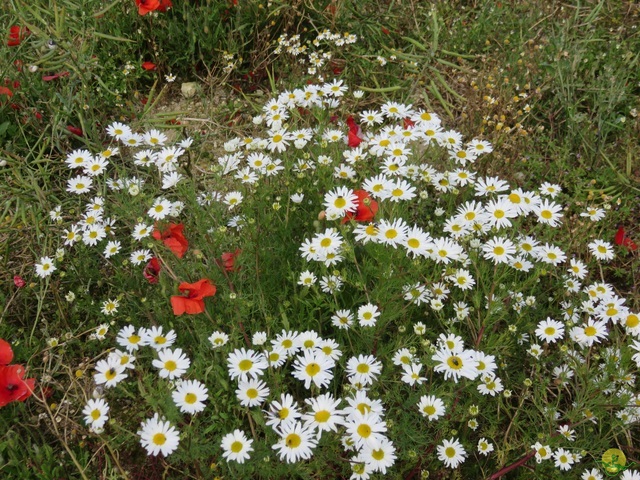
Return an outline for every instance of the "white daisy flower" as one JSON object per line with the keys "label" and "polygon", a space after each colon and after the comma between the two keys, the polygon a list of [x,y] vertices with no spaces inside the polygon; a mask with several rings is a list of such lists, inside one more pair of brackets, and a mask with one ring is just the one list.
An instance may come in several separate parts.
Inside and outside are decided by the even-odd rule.
{"label": "white daisy flower", "polygon": [[256,379],[249,379],[245,381],[239,379],[238,388],[235,392],[238,399],[241,405],[247,407],[253,407],[261,405],[269,394],[270,390],[262,380]]}
{"label": "white daisy flower", "polygon": [[235,461],[241,464],[250,458],[250,454],[253,450],[252,444],[254,440],[248,439],[243,431],[236,429],[231,433],[227,434],[222,438],[221,445],[223,452],[223,457],[229,461]]}
{"label": "white daisy flower", "polygon": [[477,448],[478,452],[483,456],[487,456],[490,452],[494,451],[494,445],[490,442],[484,438],[482,438],[478,441]]}
{"label": "white daisy flower", "polygon": [[98,361],[95,367],[96,372],[94,375],[94,380],[97,385],[103,385],[107,388],[113,387],[128,376],[125,372],[125,367],[121,365],[119,359],[110,357],[106,359]]}
{"label": "white daisy flower", "polygon": [[150,250],[146,249],[140,249],[142,250],[137,250],[131,253],[130,260],[133,265],[139,265],[148,262],[152,257]]}
{"label": "white daisy flower", "polygon": [[206,401],[208,397],[208,391],[205,385],[197,380],[186,380],[179,383],[176,388],[172,393],[172,399],[181,412],[191,414],[197,413],[203,411],[205,407],[204,401]]}
{"label": "white daisy flower", "polygon": [[227,360],[228,372],[231,379],[237,378],[241,381],[246,381],[250,377],[254,379],[264,374],[264,370],[268,367],[268,362],[263,354],[253,350],[241,348],[235,350],[227,356]]}
{"label": "white daisy flower", "polygon": [[309,389],[312,383],[321,388],[327,386],[333,378],[333,374],[332,370],[335,365],[334,361],[320,352],[309,350],[305,350],[302,354],[297,357],[293,365],[294,370],[292,375],[299,380],[304,382],[305,389]]}
{"label": "white daisy flower", "polygon": [[456,468],[466,460],[467,454],[459,440],[452,437],[451,439],[447,440],[445,439],[442,444],[437,447],[437,453],[438,459],[445,463],[448,468]]}
{"label": "white daisy flower", "polygon": [[85,423],[89,426],[96,429],[103,428],[108,419],[108,414],[110,407],[104,399],[90,399],[87,403],[82,412],[85,417]]}
{"label": "white daisy flower", "polygon": [[611,243],[598,239],[588,244],[589,249],[594,257],[598,260],[603,261],[608,261],[613,259],[615,255],[613,247]]}
{"label": "white daisy flower", "polygon": [[91,177],[85,176],[80,175],[73,178],[69,179],[67,183],[67,187],[66,191],[71,193],[80,194],[88,192],[91,188],[93,184],[93,181]]}
{"label": "white daisy flower", "polygon": [[141,444],[147,451],[148,455],[158,455],[159,452],[164,456],[171,454],[179,446],[179,433],[175,427],[170,424],[170,422],[161,420],[156,412],[153,417],[141,423],[141,428],[137,433],[140,437]]}
{"label": "white daisy flower", "polygon": [[349,376],[352,383],[362,384],[364,386],[372,384],[377,378],[381,372],[383,364],[371,355],[362,355],[362,354],[356,357],[351,357],[347,363],[346,371]]}
{"label": "white daisy flower", "polygon": [[170,213],[172,207],[172,203],[168,200],[159,196],[154,202],[152,206],[147,213],[149,216],[155,220],[161,220],[167,217]]}
{"label": "white daisy flower", "polygon": [[300,460],[306,460],[311,458],[313,448],[317,446],[317,441],[314,437],[314,428],[306,427],[300,422],[297,421],[283,426],[280,430],[280,437],[278,441],[272,448],[278,452],[280,459],[290,463],[294,463]]}
{"label": "white daisy flower", "polygon": [[223,332],[217,331],[211,334],[208,339],[214,348],[219,348],[227,344],[229,340],[229,338],[227,334]]}
{"label": "white daisy flower", "polygon": [[162,326],[153,326],[148,329],[144,330],[144,344],[150,346],[158,351],[164,349],[171,347],[177,338],[175,330],[171,330],[164,334]]}
{"label": "white daisy flower", "polygon": [[430,421],[438,420],[440,418],[444,415],[446,410],[444,404],[442,400],[434,396],[428,395],[423,395],[420,400],[417,406],[421,414],[425,417]]}
{"label": "white daisy flower", "polygon": [[173,350],[167,348],[162,350],[158,351],[158,359],[153,360],[152,365],[160,370],[159,374],[161,378],[167,378],[171,380],[181,377],[188,369],[191,363],[189,358],[183,352],[179,347]]}
{"label": "white daisy flower", "polygon": [[35,264],[35,269],[37,277],[44,278],[50,276],[56,269],[55,265],[53,264],[53,260],[49,257],[41,257],[40,262]]}

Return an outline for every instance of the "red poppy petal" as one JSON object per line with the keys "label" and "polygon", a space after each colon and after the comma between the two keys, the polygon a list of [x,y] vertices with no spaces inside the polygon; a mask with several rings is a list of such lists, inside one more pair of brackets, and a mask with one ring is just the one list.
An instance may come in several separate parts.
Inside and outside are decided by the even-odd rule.
{"label": "red poppy petal", "polygon": [[0,365],[7,365],[12,362],[13,356],[13,352],[11,347],[9,343],[3,339],[0,339]]}
{"label": "red poppy petal", "polygon": [[348,146],[352,148],[355,148],[359,146],[362,141],[362,139],[355,133],[351,130],[348,133]]}
{"label": "red poppy petal", "polygon": [[184,314],[186,310],[186,308],[185,304],[187,299],[185,297],[179,296],[172,296],[170,300],[173,309],[173,313],[178,316]]}
{"label": "red poppy petal", "polygon": [[83,137],[83,133],[82,129],[74,126],[69,125],[66,128],[69,132],[77,136]]}
{"label": "red poppy petal", "polygon": [[14,401],[24,401],[32,394],[35,383],[35,379],[22,380],[25,372],[23,366],[19,365],[8,365],[6,366],[0,366],[0,406],[4,406]]}
{"label": "red poppy petal", "polygon": [[619,227],[614,239],[615,244],[620,245],[623,243],[625,236],[625,231],[623,226],[619,226]]}
{"label": "red poppy petal", "polygon": [[164,240],[164,244],[179,258],[183,257],[187,250],[187,247],[176,238],[168,238]]}
{"label": "red poppy petal", "polygon": [[205,308],[203,300],[185,299],[185,310],[187,314],[198,314],[203,313]]}

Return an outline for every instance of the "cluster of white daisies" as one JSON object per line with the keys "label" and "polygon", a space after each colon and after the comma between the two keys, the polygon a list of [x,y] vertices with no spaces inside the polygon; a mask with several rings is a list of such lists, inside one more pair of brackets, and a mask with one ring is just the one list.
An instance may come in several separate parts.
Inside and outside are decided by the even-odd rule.
{"label": "cluster of white daisies", "polygon": [[342,50],[347,46],[357,42],[357,36],[353,34],[347,33],[341,34],[332,32],[328,30],[323,30],[310,42],[304,45],[301,38],[298,34],[290,36],[283,34],[278,38],[274,54],[278,55],[284,53],[290,54],[294,57],[299,57],[299,63],[303,65],[307,65],[307,73],[310,75],[315,75],[319,69],[332,59],[333,55],[330,50],[324,51],[319,48],[324,44],[330,47],[338,47]]}
{"label": "cluster of white daisies", "polygon": [[[282,460],[290,463],[310,458],[322,435],[331,432],[343,435],[343,444],[347,450],[356,451],[356,455],[352,460],[355,470],[384,472],[395,462],[395,446],[384,434],[386,427],[383,417],[384,411],[381,401],[367,397],[366,389],[378,379],[383,365],[372,355],[359,355],[350,358],[346,363],[347,378],[355,393],[342,399],[333,397],[330,393],[323,393],[304,399],[303,409],[290,393],[282,393],[271,402],[266,410],[267,423],[280,438],[273,446]],[[304,384],[305,389],[319,392],[328,387],[336,373],[337,361],[343,356],[339,345],[331,339],[323,339],[314,331],[299,332],[283,331],[271,343],[270,350],[236,349],[227,356],[228,371],[231,378],[238,381],[237,397],[241,405],[251,408],[262,406],[270,394],[270,388],[261,378],[269,368],[279,368],[289,360],[293,370],[291,375]],[[245,441],[246,448],[225,451],[224,457],[243,463],[249,456],[251,444]],[[344,402],[346,408],[340,408]]]}
{"label": "cluster of white daisies", "polygon": [[[321,393],[304,399],[304,407],[289,393],[273,396],[269,385],[262,379],[269,369],[276,369],[288,362],[292,369],[291,375],[304,384],[305,389],[320,392],[334,379],[342,352],[335,340],[322,338],[314,331],[299,332],[282,330],[270,343],[270,347],[261,349],[236,349],[227,355],[227,365],[230,378],[238,382],[236,393],[239,403],[247,408],[262,407],[265,403],[266,425],[270,426],[280,439],[271,447],[278,452],[280,459],[289,463],[309,459],[322,436],[331,432],[339,437],[345,450],[353,453],[351,461],[353,479],[366,479],[373,471],[385,474],[396,460],[394,443],[385,435],[387,428],[384,418],[385,409],[381,401],[371,397],[369,391],[382,372],[382,363],[375,356],[362,354],[348,358],[344,367],[347,381],[345,397],[337,398],[329,393]],[[495,383],[499,381],[493,373],[496,368],[494,357],[463,349],[461,337],[442,335],[438,343],[440,349],[432,358],[436,363],[435,371],[441,371],[457,380],[463,376],[473,379],[482,373]],[[224,436],[222,443],[225,459],[243,463],[250,458],[254,443],[240,429]],[[401,380],[409,385],[420,385],[427,380],[419,374],[423,366],[409,349],[403,348],[394,353],[393,364],[402,368]],[[466,459],[467,453],[458,439],[453,437],[437,447],[438,457],[448,467],[455,468]],[[423,395],[416,407],[428,421],[434,421],[444,416],[446,408],[442,400],[432,395]],[[221,332],[216,332],[209,338],[215,349],[226,345],[228,337]],[[478,451],[486,456],[494,446],[484,438],[478,444]],[[266,334],[259,332],[253,336],[254,346],[263,346],[266,342]]]}
{"label": "cluster of white daisies", "polygon": [[[155,167],[161,178],[161,190],[170,190],[184,178],[178,171],[178,160],[192,144],[192,140],[187,138],[174,145],[168,145],[168,139],[165,134],[155,129],[142,133],[133,132],[129,126],[115,122],[107,128],[107,134],[122,145],[123,151],[118,146],[111,146],[95,155],[84,149],[75,150],[67,155],[65,162],[69,169],[82,172],[67,181],[67,192],[78,195],[93,194],[93,198],[84,207],[84,211],[79,220],[63,230],[61,239],[64,247],[70,248],[79,242],[89,247],[101,246],[103,258],[112,258],[122,251],[122,239],[116,238],[117,218],[107,214],[108,200],[100,193],[105,191],[105,186],[112,192],[124,190],[132,197],[138,197],[147,180],[156,176],[150,169],[147,178],[120,176],[128,161],[138,167],[148,168]],[[153,221],[179,216],[185,205],[180,200],[172,201],[164,196],[156,197],[146,212],[151,221],[137,221],[145,211],[134,212],[131,217],[123,220],[129,224],[131,238],[135,242],[141,242],[153,232]],[[57,269],[54,258],[44,256],[35,266],[36,275],[43,278],[52,274]],[[130,262],[135,265],[143,264],[152,257],[150,250],[144,248],[138,249],[134,247],[129,255]],[[60,205],[49,212],[50,219],[57,224],[62,224],[66,217]]]}
{"label": "cluster of white daisies", "polygon": [[[208,388],[199,380],[186,380],[182,378],[190,367],[191,361],[180,348],[171,349],[176,339],[176,333],[172,330],[164,333],[162,327],[140,328],[136,329],[133,325],[128,325],[119,330],[116,341],[120,348],[110,352],[106,358],[98,361],[95,366],[94,381],[98,387],[94,391],[94,397],[88,401],[83,410],[85,422],[95,433],[101,433],[109,417],[110,407],[104,398],[105,390],[114,387],[128,377],[128,372],[135,368],[136,355],[141,347],[150,346],[155,352],[156,357],[151,363],[158,371],[159,377],[171,381],[173,386],[172,399],[182,413],[195,414],[203,410],[208,396]],[[179,443],[179,431],[156,413],[153,417],[143,422],[138,433],[142,445],[151,456],[160,453],[166,456],[175,450]]]}
{"label": "cluster of white daisies", "polygon": [[[580,285],[588,273],[586,264],[578,258],[570,258],[559,246],[525,233],[530,228],[537,231],[560,227],[567,209],[556,200],[563,190],[559,185],[544,181],[535,192],[513,187],[498,177],[479,177],[470,167],[481,155],[492,152],[489,142],[474,140],[465,143],[459,132],[444,129],[435,114],[394,102],[387,102],[378,109],[362,112],[358,118],[371,132],[359,127],[334,125],[323,129],[296,128],[296,111],[301,108],[337,108],[348,88],[339,81],[284,92],[266,104],[256,123],[267,123],[266,137],[238,137],[224,144],[228,154],[218,159],[223,175],[231,175],[242,184],[255,185],[263,178],[280,175],[288,170],[298,177],[330,174],[333,167],[333,177],[344,183],[326,192],[322,206],[327,221],[336,221],[357,212],[359,199],[355,189],[362,189],[381,206],[374,220],[363,223],[351,222],[326,229],[303,241],[300,249],[303,259],[331,268],[343,261],[345,248],[357,243],[378,243],[396,250],[400,247],[412,258],[429,260],[443,265],[443,275],[432,284],[408,284],[403,291],[406,299],[417,304],[428,303],[433,311],[443,310],[452,290],[469,291],[476,285],[472,265],[484,261],[525,273],[539,265],[545,268],[566,266],[566,273],[561,273],[570,301],[562,304],[563,322],[548,317],[540,321],[532,332],[540,341],[552,344],[563,337],[565,326],[571,339],[580,350],[603,342],[614,324],[620,324],[635,337],[639,334],[640,324],[638,314],[630,310],[608,284]],[[433,235],[422,225],[410,224],[402,217],[390,217],[384,212],[395,212],[397,204],[429,197],[432,190],[437,195],[471,195],[475,198],[460,203],[454,213],[438,222],[438,235]],[[460,345],[456,349],[441,349],[435,355],[436,369],[455,381],[460,377],[480,379],[479,392],[494,396],[505,388],[493,371],[483,372],[476,370],[475,351],[463,349]],[[311,269],[300,273],[299,284],[311,288],[319,281],[321,290],[329,294],[340,292],[345,280],[338,272],[317,276]],[[614,246],[609,242],[596,238],[587,244],[590,260],[605,262],[614,258]],[[450,170],[439,171],[414,153],[436,148],[454,164]],[[350,329],[355,316],[348,310],[338,310],[333,318],[333,326]],[[368,303],[369,319],[357,312],[360,326],[374,326],[381,312],[376,304]],[[604,218],[606,208],[590,205],[578,214],[594,223]],[[230,205],[224,192],[208,192],[207,201],[223,201],[230,210],[242,202],[242,198]],[[463,300],[453,304],[457,321],[467,317],[470,309]],[[553,371],[557,379],[572,375],[571,368],[564,364]],[[543,347],[533,343],[528,351],[536,357],[542,355]],[[241,228],[243,217],[234,216],[228,226]],[[292,204],[304,201],[304,191],[290,196]],[[360,145],[345,148],[355,131]],[[618,416],[634,419],[625,408]],[[522,343],[528,341],[530,334],[522,333],[519,338]],[[335,152],[341,149],[342,157],[337,165]],[[497,295],[487,299],[488,305],[499,300]],[[446,210],[437,208],[435,216],[443,216]],[[514,302],[514,308],[522,309],[523,302]],[[424,223],[435,228],[433,218]],[[631,346],[640,352],[640,342]],[[317,152],[306,150],[311,144]],[[371,166],[379,170],[370,173]]]}
{"label": "cluster of white daisies", "polygon": [[[325,129],[293,128],[299,109],[337,108],[348,89],[339,81],[284,92],[266,104],[255,124],[266,123],[268,130],[265,137],[240,137],[225,143],[226,154],[218,159],[222,174],[238,180],[241,189],[252,188],[263,179],[289,175],[299,178],[330,174],[343,183],[325,194],[323,204],[326,221],[336,221],[357,211],[358,203],[354,182],[381,206],[375,219],[362,224],[351,222],[329,228],[304,241],[300,249],[303,258],[329,268],[342,262],[346,245],[378,243],[415,259],[442,265],[443,273],[434,283],[408,283],[400,294],[408,301],[440,312],[459,291],[463,296],[476,285],[472,266],[487,260],[493,266],[505,265],[516,271],[527,272],[536,265],[568,268],[564,281],[569,300],[561,305],[563,322],[549,317],[538,322],[533,335],[546,344],[558,344],[568,336],[579,350],[568,349],[567,358],[579,363],[583,350],[604,341],[613,325],[620,324],[634,337],[640,336],[640,319],[606,283],[581,286],[588,273],[586,264],[576,258],[571,259],[557,246],[521,232],[528,226],[537,229],[559,227],[565,208],[555,201],[562,187],[545,182],[534,192],[512,187],[497,177],[479,177],[469,166],[493,148],[487,141],[475,140],[465,143],[458,132],[444,129],[437,115],[392,101],[358,115],[370,132],[357,127],[337,125]],[[293,377],[318,393],[332,382],[342,355],[340,345],[313,332],[283,332],[271,341],[271,349],[235,349],[226,356],[230,378],[237,380],[236,397],[247,408],[265,407],[267,422],[280,439],[272,446],[286,463],[309,459],[323,434],[340,434],[344,448],[352,451],[353,478],[367,478],[371,472],[384,472],[395,463],[395,448],[386,431],[382,401],[368,397],[367,389],[381,375],[382,363],[372,355],[355,355],[345,362],[349,393],[340,398],[324,392],[298,402],[289,392],[272,396],[271,388],[262,378],[269,368],[278,368],[290,361]],[[127,352],[115,351],[96,365],[96,383],[109,388],[124,379],[138,345],[150,345],[158,351],[154,364],[161,377],[175,381],[174,402],[185,414],[201,411],[208,394],[205,386],[196,380],[177,382],[188,370],[190,361],[181,350],[158,346],[153,333],[128,326],[119,333],[118,342]],[[484,395],[510,394],[497,375],[496,357],[465,347],[463,338],[450,333],[441,335],[430,353],[434,370],[455,383],[463,378],[477,382],[477,390]],[[435,236],[425,226],[436,229],[434,219],[425,219],[425,225],[410,224],[400,216],[390,217],[387,212],[401,210],[402,203],[429,197],[431,191],[437,195],[471,194],[474,198],[459,204],[454,214],[443,218]],[[150,454],[168,455],[177,448],[180,433],[157,413],[140,427],[141,442]],[[355,317],[350,309],[336,310],[331,323],[341,329],[351,328],[356,317],[361,327],[374,327],[385,314],[374,302],[359,306]],[[221,446],[225,459],[242,463],[250,457],[253,441],[240,428],[222,437]],[[423,365],[407,348],[395,354],[393,363],[402,369],[401,380],[411,386],[424,384]],[[156,165],[161,173],[173,174],[183,147],[135,154],[140,165]],[[198,200],[201,205],[223,203],[231,216],[239,211],[246,197],[230,181],[226,192],[203,192]],[[458,438],[453,437],[439,444],[436,456],[452,469],[464,462],[468,454]],[[440,397],[424,394],[416,408],[429,421],[439,420],[447,408]],[[580,459],[560,447],[553,453],[547,444],[534,447],[541,460],[553,457],[561,471],[569,468]],[[86,421],[95,430],[102,429],[108,417],[108,404],[97,398],[84,409]],[[439,171],[414,153],[428,148],[454,163],[449,171]],[[600,262],[613,259],[613,245],[597,238],[587,245],[592,257]],[[321,276],[320,290],[330,294],[340,291],[345,280],[336,273]],[[175,204],[158,198],[147,214],[156,221],[171,213]],[[626,376],[609,393],[628,397],[640,405],[640,397],[631,391],[633,379]],[[574,375],[568,359],[567,364],[554,367],[553,375],[562,383]],[[129,145],[131,134],[122,125],[114,123],[109,134]],[[470,308],[463,300],[452,302],[455,320],[465,320]],[[513,307],[518,312],[537,303],[513,291]],[[604,217],[604,209],[589,205],[580,215],[595,222]],[[300,274],[299,284],[312,289],[317,282],[316,274],[308,269]],[[229,337],[217,331],[209,339],[216,349],[227,344]],[[481,437],[476,448],[483,456],[495,449],[490,441]],[[628,422],[638,420],[634,407],[618,411],[618,416]],[[138,181],[109,183],[114,188],[135,190]],[[229,219],[228,226],[241,229],[244,218],[241,213]],[[543,346],[531,344],[527,351],[536,358],[542,355]],[[138,137],[134,142],[164,141],[158,132],[150,133],[150,140]],[[266,335],[259,331],[252,344],[257,347],[266,343]],[[289,197],[294,204],[304,201],[304,191]],[[79,194],[87,184],[70,183],[70,188]],[[427,326],[416,323],[414,333],[424,335]],[[639,352],[634,358],[640,365],[640,341],[630,346]],[[358,146],[344,147],[356,135]],[[522,332],[518,342],[527,343],[529,335]],[[559,432],[571,441],[572,430]],[[611,351],[602,357],[612,358],[621,353]],[[340,163],[336,166],[335,151],[341,151]],[[436,209],[435,216],[444,216],[444,209]],[[486,299],[488,305],[499,300],[495,297]]]}

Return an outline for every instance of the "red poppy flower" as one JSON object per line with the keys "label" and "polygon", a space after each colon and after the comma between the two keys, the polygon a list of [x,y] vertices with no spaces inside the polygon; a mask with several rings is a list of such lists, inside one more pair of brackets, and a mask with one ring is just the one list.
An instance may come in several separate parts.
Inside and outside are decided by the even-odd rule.
{"label": "red poppy flower", "polygon": [[13,359],[13,354],[12,349],[9,343],[3,339],[0,339],[0,366],[8,365]]}
{"label": "red poppy flower", "polygon": [[185,313],[190,314],[198,314],[204,312],[204,298],[215,295],[216,291],[216,287],[207,279],[202,279],[197,282],[192,284],[184,282],[179,285],[178,290],[182,292],[187,292],[187,296],[171,296],[171,303],[175,315],[181,315]]}
{"label": "red poppy flower", "polygon": [[617,245],[621,245],[625,246],[630,250],[634,251],[638,249],[638,247],[632,239],[627,236],[624,227],[620,225],[614,239],[614,241]]}
{"label": "red poppy flower", "polygon": [[161,265],[157,258],[153,257],[146,265],[143,271],[143,276],[150,284],[154,284],[158,283],[160,270],[161,270]]}
{"label": "red poppy flower", "polygon": [[15,25],[10,27],[9,39],[7,42],[7,46],[15,46],[19,45],[24,37],[30,32],[26,27],[22,27]]}
{"label": "red poppy flower", "polygon": [[359,125],[357,125],[352,116],[348,116],[346,122],[349,128],[348,137],[348,146],[352,148],[358,147],[361,142],[363,141],[363,137],[361,129]]}
{"label": "red poppy flower", "polygon": [[46,82],[52,81],[62,77],[66,77],[70,75],[68,71],[64,71],[62,72],[51,75],[47,75],[42,77],[42,80]]}
{"label": "red poppy flower", "polygon": [[143,16],[150,12],[157,10],[159,8],[160,4],[159,0],[135,0],[138,10],[139,15]]}
{"label": "red poppy flower", "polygon": [[69,132],[77,136],[83,137],[83,133],[82,129],[74,126],[69,125],[66,128]]}
{"label": "red poppy flower", "polygon": [[363,190],[355,190],[354,193],[358,198],[357,203],[357,208],[355,212],[347,212],[342,220],[343,224],[352,219],[358,222],[369,222],[374,218],[378,210],[378,203],[370,197],[369,193]]}
{"label": "red poppy flower", "polygon": [[229,272],[231,271],[235,271],[235,260],[241,252],[241,249],[236,249],[234,253],[228,252],[223,253],[221,257],[221,261],[217,261],[218,265],[225,269],[225,271]]}
{"label": "red poppy flower", "polygon": [[8,87],[0,86],[0,95],[6,95],[7,97],[11,97],[13,96],[13,92]]}
{"label": "red poppy flower", "polygon": [[7,365],[5,366],[0,366],[0,408],[14,401],[24,401],[32,394],[35,386],[35,378],[25,380],[23,379],[25,372],[24,368],[20,365]]}
{"label": "red poppy flower", "polygon": [[161,232],[156,229],[153,232],[153,237],[158,240],[162,240],[165,245],[179,258],[182,258],[188,249],[188,242],[182,233],[184,228],[184,224],[175,224],[171,223],[166,231]]}
{"label": "red poppy flower", "polygon": [[26,284],[25,280],[20,277],[21,276],[16,275],[13,277],[14,285],[18,288],[23,288]]}
{"label": "red poppy flower", "polygon": [[141,65],[143,69],[148,71],[153,70],[155,70],[157,67],[155,63],[149,61],[145,61]]}
{"label": "red poppy flower", "polygon": [[157,9],[158,12],[166,12],[168,9],[172,7],[172,3],[171,0],[159,0],[159,5]]}

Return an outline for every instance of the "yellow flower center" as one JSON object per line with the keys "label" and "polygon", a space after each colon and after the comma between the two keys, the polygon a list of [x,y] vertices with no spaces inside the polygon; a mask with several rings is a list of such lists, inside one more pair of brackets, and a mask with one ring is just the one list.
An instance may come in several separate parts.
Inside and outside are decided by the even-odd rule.
{"label": "yellow flower center", "polygon": [[310,376],[312,377],[319,373],[321,370],[320,366],[316,363],[313,362],[308,364],[305,368],[306,373]]}
{"label": "yellow flower center", "polygon": [[380,460],[381,460],[385,457],[384,450],[380,449],[376,449],[378,450],[373,450],[371,454],[374,459],[379,461]]}
{"label": "yellow flower center", "polygon": [[253,365],[253,363],[251,360],[247,359],[242,359],[244,360],[241,360],[238,366],[241,371],[247,371],[251,369]]}
{"label": "yellow flower center", "polygon": [[166,437],[163,433],[156,433],[152,438],[152,442],[156,445],[163,446],[167,440]]}
{"label": "yellow flower center", "polygon": [[346,204],[347,203],[346,200],[342,197],[338,197],[334,202],[334,206],[337,208],[343,208]]}
{"label": "yellow flower center", "polygon": [[184,399],[186,403],[190,404],[194,404],[197,400],[197,396],[193,393],[190,392],[186,394]]}
{"label": "yellow flower center", "polygon": [[371,435],[372,431],[370,426],[366,424],[360,424],[357,429],[357,433],[363,438],[367,438]]}
{"label": "yellow flower center", "polygon": [[461,358],[457,356],[451,356],[447,361],[448,366],[451,368],[455,370],[459,370],[463,367],[463,363]]}
{"label": "yellow flower center", "polygon": [[235,441],[232,443],[230,448],[233,453],[238,453],[242,450],[243,446],[242,442],[236,441]]}
{"label": "yellow flower center", "polygon": [[325,410],[321,410],[321,411],[316,412],[314,416],[315,420],[319,423],[324,423],[328,421],[331,415],[329,411]]}
{"label": "yellow flower center", "polygon": [[258,390],[254,388],[251,388],[246,391],[247,398],[254,399],[258,397]]}
{"label": "yellow flower center", "polygon": [[296,448],[300,446],[301,442],[301,437],[295,433],[291,433],[286,437],[285,442],[286,446],[290,448]]}
{"label": "yellow flower center", "polygon": [[636,327],[640,323],[640,319],[637,315],[633,314],[630,314],[626,319],[625,324],[627,327],[632,328]]}

